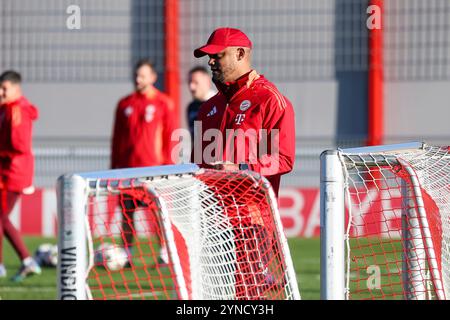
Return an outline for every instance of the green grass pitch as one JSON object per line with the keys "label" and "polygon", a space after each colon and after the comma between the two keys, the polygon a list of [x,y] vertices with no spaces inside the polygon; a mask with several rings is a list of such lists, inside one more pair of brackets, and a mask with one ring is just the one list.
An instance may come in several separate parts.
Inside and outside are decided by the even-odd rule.
{"label": "green grass pitch", "polygon": [[[51,300],[56,298],[56,268],[43,268],[41,276],[33,276],[24,280],[24,282],[18,284],[10,281],[10,277],[18,270],[20,262],[6,239],[4,241],[4,262],[9,275],[5,278],[0,278],[0,299],[5,300]],[[289,245],[296,273],[302,299],[320,299],[320,279],[319,275],[320,269],[319,251],[320,247],[320,243],[318,238],[314,239],[289,239]],[[32,237],[25,237],[25,241],[32,254],[41,243],[56,243],[56,239],[52,238]]]}
{"label": "green grass pitch", "polygon": [[[15,283],[9,280],[17,271],[20,265],[20,260],[13,250],[8,241],[4,238],[3,242],[4,248],[3,246],[4,263],[8,273],[6,278],[0,278],[0,299],[5,300],[47,300],[56,298],[56,268],[43,268],[41,276],[33,276],[28,278],[22,283]],[[31,254],[33,254],[39,245],[43,243],[56,243],[56,239],[52,238],[32,237],[25,237],[24,240]]]}

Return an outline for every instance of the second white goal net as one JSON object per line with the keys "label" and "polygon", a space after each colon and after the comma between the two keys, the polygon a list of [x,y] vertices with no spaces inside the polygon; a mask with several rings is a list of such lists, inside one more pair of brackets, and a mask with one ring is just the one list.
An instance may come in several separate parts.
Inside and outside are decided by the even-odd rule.
{"label": "second white goal net", "polygon": [[322,298],[327,299],[450,299],[450,150],[448,146],[431,146],[421,143],[410,143],[399,145],[392,145],[327,151],[322,154],[321,185],[321,214],[322,262],[321,266],[322,280]]}

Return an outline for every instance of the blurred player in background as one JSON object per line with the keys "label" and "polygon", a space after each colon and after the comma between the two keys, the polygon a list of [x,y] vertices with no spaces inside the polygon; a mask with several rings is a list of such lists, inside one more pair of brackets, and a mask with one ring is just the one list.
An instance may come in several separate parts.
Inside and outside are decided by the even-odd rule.
{"label": "blurred player in background", "polygon": [[[223,148],[214,154],[213,163],[203,151],[208,151],[211,139],[202,139],[200,148],[194,146],[194,161],[200,157],[202,166],[225,170],[249,169],[259,173],[268,179],[277,197],[279,191],[281,176],[293,170],[295,156],[295,117],[292,103],[280,93],[275,85],[254,70],[251,64],[252,42],[241,30],[230,28],[219,28],[212,33],[206,44],[194,51],[194,56],[198,58],[208,55],[208,63],[212,72],[212,78],[219,92],[201,106],[198,116],[201,126],[200,137],[206,131],[212,129],[219,130]],[[273,244],[271,235],[264,220],[267,213],[259,210],[258,204],[247,203],[242,205],[240,211],[247,219],[238,221],[234,230],[237,253],[236,293],[238,298],[245,299],[249,289],[262,292],[275,285],[282,285],[283,281],[270,272],[270,262],[277,258],[271,249]],[[236,135],[227,132],[237,132],[244,135],[245,147],[239,146]],[[255,277],[245,276],[255,272]],[[194,142],[198,141],[196,136]]]}
{"label": "blurred player in background", "polygon": [[[171,157],[171,136],[173,128],[170,117],[173,109],[173,101],[165,94],[154,87],[157,79],[157,74],[151,61],[144,59],[137,63],[134,70],[135,92],[120,100],[116,110],[112,141],[111,169],[153,166],[173,164]],[[123,232],[125,236],[124,245],[128,253],[131,262],[133,242],[136,235],[134,228],[134,212],[138,206],[144,206],[144,204],[130,196],[125,196],[121,202],[123,215],[122,224]],[[160,251],[159,263],[164,264],[168,262],[166,249],[163,245]]]}
{"label": "blurred player in background", "polygon": [[188,82],[189,90],[193,99],[190,103],[187,108],[187,119],[192,141],[194,136],[194,122],[197,118],[198,112],[202,103],[210,99],[216,92],[212,89],[212,84],[210,75],[205,67],[201,66],[196,66],[189,71],[188,76]]}
{"label": "blurred player in background", "polygon": [[32,151],[32,122],[38,118],[38,110],[22,95],[21,84],[21,75],[14,71],[6,71],[0,75],[0,277],[6,277],[6,270],[3,264],[3,236],[6,236],[21,260],[21,267],[12,280],[18,282],[30,275],[41,273],[41,269],[34,259],[30,256],[29,252],[18,231],[10,221],[9,216],[21,194],[33,193],[34,158]]}

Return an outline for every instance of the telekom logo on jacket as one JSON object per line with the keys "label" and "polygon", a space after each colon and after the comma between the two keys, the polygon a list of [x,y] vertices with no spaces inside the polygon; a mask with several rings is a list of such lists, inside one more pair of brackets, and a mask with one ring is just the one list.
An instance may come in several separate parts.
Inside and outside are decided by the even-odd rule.
{"label": "telekom logo on jacket", "polygon": [[147,122],[151,122],[153,120],[155,111],[155,106],[153,105],[147,105],[145,111],[145,121]]}
{"label": "telekom logo on jacket", "polygon": [[237,114],[235,120],[235,121],[237,125],[242,125],[240,124],[244,121],[245,117],[245,114]]}

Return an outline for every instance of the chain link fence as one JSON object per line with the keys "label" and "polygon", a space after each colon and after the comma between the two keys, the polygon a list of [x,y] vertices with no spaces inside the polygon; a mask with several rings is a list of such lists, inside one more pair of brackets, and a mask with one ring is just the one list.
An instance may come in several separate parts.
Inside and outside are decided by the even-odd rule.
{"label": "chain link fence", "polygon": [[[76,82],[96,82],[105,83],[130,81],[132,75],[131,68],[138,59],[146,57],[152,59],[161,75],[161,85],[163,82],[164,52],[164,0],[47,0],[34,1],[26,0],[1,0],[0,5],[0,69],[13,69],[20,70],[26,82],[32,83],[53,82],[71,83]],[[80,15],[80,28],[75,30],[67,26],[74,8],[78,8]]]}
{"label": "chain link fence", "polygon": [[385,2],[385,76],[387,81],[450,81],[450,1],[444,0],[430,0],[426,1],[408,0],[389,0]]}
{"label": "chain link fence", "polygon": [[[131,67],[138,58],[148,57],[153,60],[160,76],[158,86],[162,89],[165,57],[164,0],[1,0],[0,5],[0,69],[20,69],[26,83],[100,83],[129,82],[131,78]],[[248,33],[255,46],[253,60],[255,68],[276,84],[335,81],[342,73],[365,73],[368,69],[368,31],[366,25],[368,0],[226,0],[222,1],[200,0],[181,0],[179,4],[181,88],[185,87],[185,76],[191,67],[199,63],[192,55],[193,50],[204,43],[214,29],[221,26],[237,27]],[[385,5],[385,83],[403,81],[450,81],[450,0],[386,0]],[[109,139],[46,138],[38,136],[33,143],[36,156],[36,186],[51,187],[59,175],[68,172],[101,170],[109,168]],[[297,137],[297,160],[294,172],[284,178],[285,185],[318,186],[318,156],[326,148],[357,146],[364,145],[365,136],[354,135],[347,138],[309,138]],[[77,5],[82,11],[81,29],[75,31],[67,29],[67,7]],[[387,143],[421,140],[447,145],[450,132],[444,132],[442,137],[401,137],[384,139]],[[284,94],[288,97],[297,95],[292,85]],[[308,132],[307,136],[320,136],[320,131]],[[182,104],[188,102],[185,94]]]}
{"label": "chain link fence", "polygon": [[[109,169],[110,161],[110,154],[109,141],[105,139],[90,139],[89,143],[82,139],[66,139],[42,138],[34,140],[34,150],[36,163],[35,176],[35,186],[40,187],[50,188],[55,186],[57,178],[62,174],[80,172],[104,170]],[[322,137],[320,138],[298,138],[297,142],[295,167],[292,172],[284,176],[282,180],[282,186],[303,187],[310,187],[315,188],[319,187],[320,177],[320,155],[324,150],[331,149],[365,146],[365,137],[343,139],[338,141],[331,137]],[[385,140],[385,144],[421,141],[435,145],[448,145],[450,141],[450,136],[434,137],[389,137]]]}

